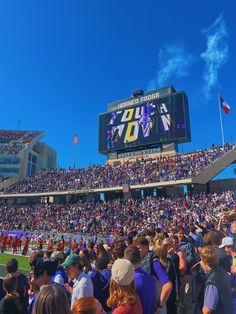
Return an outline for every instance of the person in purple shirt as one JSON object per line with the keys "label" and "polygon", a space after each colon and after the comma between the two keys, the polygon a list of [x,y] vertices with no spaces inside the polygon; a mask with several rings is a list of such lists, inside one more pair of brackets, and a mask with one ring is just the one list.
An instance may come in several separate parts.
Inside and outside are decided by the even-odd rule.
{"label": "person in purple shirt", "polygon": [[134,282],[135,280],[136,291],[140,299],[142,306],[143,313],[148,314],[152,314],[154,313],[157,306],[157,301],[158,303],[156,288],[154,278],[150,275],[141,269],[140,265],[141,261],[141,256],[138,248],[134,246],[129,246],[125,251],[124,258],[128,260],[134,265],[135,269]]}
{"label": "person in purple shirt", "polygon": [[165,308],[166,302],[168,299],[170,295],[172,288],[172,284],[165,270],[161,264],[158,259],[158,257],[155,257],[153,252],[149,250],[149,244],[148,240],[144,237],[139,237],[141,238],[136,239],[134,243],[135,246],[139,249],[141,256],[141,269],[145,271],[151,275],[156,279],[157,287],[157,296],[159,293],[157,306],[159,309],[160,314],[162,312],[162,308]]}

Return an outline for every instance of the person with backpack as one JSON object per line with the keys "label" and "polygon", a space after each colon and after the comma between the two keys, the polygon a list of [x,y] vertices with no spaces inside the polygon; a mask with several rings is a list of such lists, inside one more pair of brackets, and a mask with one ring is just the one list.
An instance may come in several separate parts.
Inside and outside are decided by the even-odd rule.
{"label": "person with backpack", "polygon": [[111,277],[111,271],[107,269],[107,266],[109,262],[109,260],[105,258],[101,257],[99,258],[98,258],[95,264],[95,270],[89,271],[88,274],[90,277],[92,281],[94,290],[94,297],[100,302],[102,306],[105,311],[109,311],[111,310],[106,304],[109,297],[109,290],[110,278],[108,279],[106,275],[104,275],[103,271],[109,271]]}
{"label": "person with backpack", "polygon": [[178,236],[179,244],[179,249],[184,253],[186,261],[186,270],[185,274],[182,274],[181,283],[180,296],[181,304],[183,304],[183,308],[182,310],[183,314],[193,314],[194,312],[194,305],[196,297],[195,285],[196,285],[194,276],[193,276],[192,272],[192,268],[198,261],[199,263],[199,257],[196,255],[195,250],[193,243],[194,240],[190,241],[185,235],[184,229],[181,227],[179,227],[177,235]]}
{"label": "person with backpack", "polygon": [[157,256],[153,252],[149,250],[149,244],[148,240],[144,237],[140,237],[135,240],[134,244],[139,250],[142,258],[141,263],[141,268],[146,272],[153,276],[155,280],[157,288],[157,292],[158,304],[157,302],[158,313],[166,313],[166,303],[171,293],[172,288],[172,284],[169,277],[160,262]]}

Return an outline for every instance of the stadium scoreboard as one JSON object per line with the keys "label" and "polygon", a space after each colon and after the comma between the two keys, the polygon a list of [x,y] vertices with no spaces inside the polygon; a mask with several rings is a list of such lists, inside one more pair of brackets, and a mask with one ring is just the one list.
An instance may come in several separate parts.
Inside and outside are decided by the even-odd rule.
{"label": "stadium scoreboard", "polygon": [[186,95],[183,91],[179,92],[175,92],[173,86],[153,91],[136,98],[134,97],[108,105],[109,112],[100,114],[99,119],[99,153],[108,154],[114,152],[122,152],[139,149],[144,147],[146,148],[166,143],[180,143],[187,142],[191,140],[190,124],[189,119],[188,100]]}

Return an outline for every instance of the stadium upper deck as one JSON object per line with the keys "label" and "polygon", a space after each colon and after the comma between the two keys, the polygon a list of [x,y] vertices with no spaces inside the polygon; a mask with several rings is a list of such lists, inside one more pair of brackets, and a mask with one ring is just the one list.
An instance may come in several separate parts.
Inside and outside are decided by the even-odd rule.
{"label": "stadium upper deck", "polygon": [[16,155],[26,147],[25,145],[32,142],[37,139],[40,139],[44,134],[43,132],[37,131],[18,131],[4,130],[0,130],[0,154],[3,155]]}
{"label": "stadium upper deck", "polygon": [[[108,165],[74,169],[68,170],[63,169],[57,170],[43,170],[24,180],[2,191],[3,194],[36,193],[53,192],[87,190],[89,189],[116,188],[120,186],[121,190],[124,185],[135,186],[151,185],[157,183],[176,182],[177,185],[182,180],[189,180],[200,175],[205,170],[235,150],[235,146],[228,144],[223,147],[216,147],[210,150],[203,150],[188,154],[179,154],[163,156],[153,159],[144,159],[113,166]],[[218,172],[222,171],[218,168]],[[233,159],[236,158],[234,154]]]}
{"label": "stadium upper deck", "polygon": [[56,154],[55,150],[50,147],[46,144],[39,141],[43,138],[45,133],[41,131],[4,130],[0,130],[0,175],[9,179],[10,180],[5,179],[0,181],[0,189],[5,188],[26,177],[33,174],[37,171],[41,169],[55,168],[56,162]]}

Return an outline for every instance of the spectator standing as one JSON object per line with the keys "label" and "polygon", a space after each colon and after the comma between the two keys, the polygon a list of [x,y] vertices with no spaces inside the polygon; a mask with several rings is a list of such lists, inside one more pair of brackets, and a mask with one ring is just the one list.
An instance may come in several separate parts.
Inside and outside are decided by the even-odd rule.
{"label": "spectator standing", "polygon": [[66,259],[62,265],[65,269],[69,277],[74,283],[73,288],[66,284],[64,286],[66,290],[71,296],[71,307],[73,306],[74,302],[82,297],[87,296],[93,296],[93,286],[92,282],[90,278],[87,274],[83,272],[83,265],[82,265],[80,257],[76,254],[70,254]]}
{"label": "spectator standing", "polygon": [[171,293],[172,287],[172,285],[170,279],[167,274],[165,270],[158,259],[158,257],[154,255],[153,251],[149,251],[149,244],[148,240],[144,237],[140,237],[142,238],[139,238],[134,242],[135,246],[139,249],[141,256],[142,259],[141,264],[141,268],[155,278],[158,304],[157,305],[158,309],[159,307],[159,312],[165,313],[166,311],[166,303]]}
{"label": "spectator standing", "polygon": [[64,260],[64,256],[63,252],[59,251],[56,251],[52,253],[51,258],[55,260],[57,265],[57,269],[54,276],[50,279],[54,282],[62,286],[67,283],[68,283],[68,276],[65,271],[61,264]]}
{"label": "spectator standing", "polygon": [[236,246],[231,237],[226,237],[222,239],[222,243],[219,248],[223,248],[228,256],[230,257],[231,263],[231,287],[232,291],[233,307],[233,312],[236,313]]}
{"label": "spectator standing", "polygon": [[3,283],[3,287],[6,293],[6,295],[0,302],[0,314],[21,314],[23,313],[21,303],[20,305],[19,295],[17,291],[17,277],[15,277],[11,275],[8,275],[4,278]]}
{"label": "spectator standing", "polygon": [[113,314],[142,314],[142,306],[139,298],[135,291],[134,274],[134,267],[131,262],[125,259],[117,259],[114,263],[112,267],[112,273],[109,292],[110,294],[107,304],[109,307],[113,309]]}
{"label": "spectator standing", "polygon": [[35,302],[33,314],[71,314],[69,302],[64,289],[60,286],[57,284],[52,284],[46,286],[41,289]]}
{"label": "spectator standing", "polygon": [[87,296],[89,297],[83,297],[76,301],[75,302],[72,308],[72,314],[106,314],[98,300],[91,296]]}
{"label": "spectator standing", "polygon": [[232,295],[229,276],[224,269],[217,265],[218,261],[217,255],[214,249],[210,247],[204,247],[201,251],[200,255],[201,259],[200,263],[202,268],[207,276],[205,284],[204,300],[204,304],[202,312],[204,314],[233,314],[232,303]]}
{"label": "spectator standing", "polygon": [[140,299],[142,306],[143,313],[148,314],[153,314],[156,309],[157,305],[157,296],[155,282],[152,276],[149,274],[143,271],[140,266],[141,260],[141,256],[139,251],[137,247],[133,246],[129,246],[125,251],[124,257],[128,260],[134,265],[135,269],[134,280],[136,288],[136,291]]}
{"label": "spectator standing", "polygon": [[14,276],[18,279],[17,282],[17,291],[19,294],[19,300],[21,304],[23,313],[27,313],[28,305],[28,292],[29,286],[27,277],[23,274],[18,271],[18,261],[14,258],[12,259],[11,259],[7,262],[6,267],[8,273]]}

